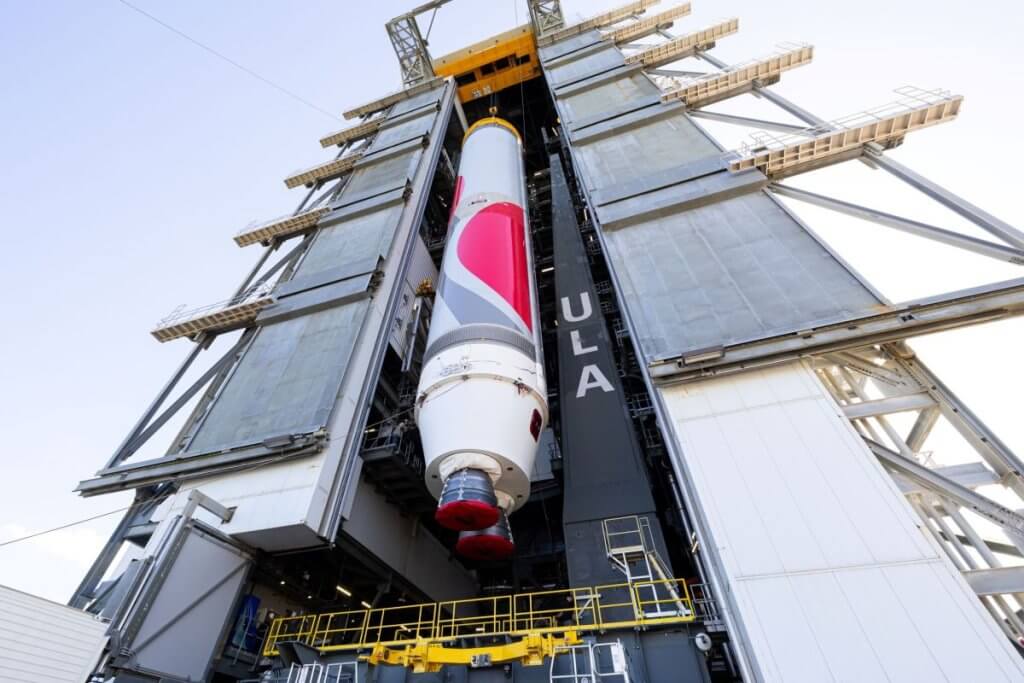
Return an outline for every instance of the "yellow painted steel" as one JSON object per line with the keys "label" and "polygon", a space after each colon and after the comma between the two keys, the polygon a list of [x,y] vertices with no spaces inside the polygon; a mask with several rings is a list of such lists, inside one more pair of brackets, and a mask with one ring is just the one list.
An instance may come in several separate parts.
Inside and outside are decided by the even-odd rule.
{"label": "yellow painted steel", "polygon": [[654,580],[429,603],[278,618],[272,623],[265,641],[264,656],[275,656],[279,642],[298,641],[324,652],[341,651],[390,651],[424,642],[437,645],[465,638],[563,636],[584,632],[639,628],[693,622],[696,618],[688,585],[683,579]]}
{"label": "yellow painted steel", "polygon": [[534,34],[531,27],[527,24],[487,39],[445,56],[433,60],[434,71],[439,76],[455,76],[460,101],[467,102],[487,96],[539,76],[541,71]]}
{"label": "yellow painted steel", "polygon": [[446,665],[470,665],[485,658],[489,665],[518,662],[526,666],[540,665],[558,649],[576,645],[582,642],[575,631],[568,631],[564,635],[542,634],[527,635],[515,642],[468,648],[447,647],[437,642],[420,638],[416,643],[397,648],[378,644],[365,659],[371,665],[386,664],[404,666],[412,669],[413,673],[436,672]]}
{"label": "yellow painted steel", "polygon": [[494,116],[489,116],[475,122],[469,127],[464,135],[463,142],[475,131],[488,126],[498,126],[506,129],[513,133],[519,142],[523,143],[520,134],[514,126],[504,119]]}

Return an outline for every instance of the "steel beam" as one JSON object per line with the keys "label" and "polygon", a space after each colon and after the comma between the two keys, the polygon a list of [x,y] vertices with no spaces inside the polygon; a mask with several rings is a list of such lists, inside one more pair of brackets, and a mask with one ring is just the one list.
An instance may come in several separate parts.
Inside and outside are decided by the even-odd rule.
{"label": "steel beam", "polygon": [[116,557],[118,552],[129,535],[131,529],[142,521],[149,521],[158,504],[164,499],[163,490],[157,494],[151,490],[138,490],[132,505],[125,513],[117,526],[111,534],[103,548],[69,600],[69,606],[79,609],[84,609],[97,597],[96,589]]}
{"label": "steel beam", "polygon": [[546,34],[564,27],[565,23],[563,12],[559,0],[529,0],[529,7],[532,23],[536,37],[540,37]]}
{"label": "steel beam", "polygon": [[[942,415],[1001,478],[1003,484],[1016,492],[1019,497],[1024,498],[1024,462],[955,394],[922,362],[904,345],[895,345],[890,349],[896,363],[935,398]],[[900,354],[901,346],[906,350]]]}
{"label": "steel beam", "polygon": [[[678,77],[689,78],[700,78],[709,76],[710,74],[706,72],[702,72],[686,70],[663,68],[646,69],[646,74],[674,78]],[[648,46],[638,46],[644,49]]]}
{"label": "steel beam", "polygon": [[[816,116],[785,98],[765,87],[754,85],[754,94],[767,100],[811,126],[819,127],[827,126],[828,122]],[[700,51],[696,56],[720,69],[729,69],[730,65],[705,51]]]}
{"label": "steel beam", "polygon": [[[578,23],[553,30],[537,36],[537,46],[543,48],[561,40],[575,36],[590,30],[596,29],[611,25],[637,14],[644,12],[649,7],[657,4],[661,0],[635,0],[628,4],[589,18]],[[540,4],[551,4],[541,2]]]}
{"label": "steel beam", "polygon": [[[1001,478],[981,462],[963,464],[932,468],[933,472],[965,488],[974,489],[983,486],[998,484]],[[926,490],[924,486],[917,482],[901,475],[897,475],[897,483],[904,494],[920,493]]]}
{"label": "steel beam", "polygon": [[920,410],[934,406],[935,402],[925,391],[895,396],[874,400],[864,401],[843,406],[843,411],[848,419],[860,419],[907,411]]}
{"label": "steel beam", "polygon": [[905,166],[883,155],[877,147],[869,146],[867,151],[875,165],[898,178],[1007,243],[1024,250],[1024,233],[979,208]]}
{"label": "steel beam", "polygon": [[867,220],[911,234],[993,258],[1019,265],[1024,265],[1024,250],[1005,246],[891,214],[882,211],[840,200],[779,183],[769,185],[770,190],[781,196],[794,199],[851,216]]}
{"label": "steel beam", "polygon": [[641,52],[626,56],[625,64],[642,64],[644,68],[661,66],[693,56],[700,51],[714,46],[717,40],[737,33],[739,29],[739,18],[731,18],[706,28],[680,36],[675,36],[665,43],[654,45]]}
{"label": "steel beam", "polygon": [[208,348],[214,337],[208,337],[201,342],[196,344],[174,374],[161,390],[105,465],[104,469],[113,467],[131,455],[130,447],[137,439],[139,435],[146,427],[185,374],[202,351]]}
{"label": "steel beam", "polygon": [[[926,178],[900,163],[884,155],[881,146],[869,144],[865,148],[869,159],[873,165],[888,172],[1007,243],[1019,249],[1024,249],[1024,233]],[[757,87],[754,92],[812,126],[829,126],[826,121],[766,88]],[[728,68],[727,63],[701,51],[697,56],[721,69]]]}
{"label": "steel beam", "polygon": [[897,453],[876,442],[865,439],[869,448],[886,468],[901,474],[927,489],[962,506],[995,523],[1011,535],[1024,536],[1024,517],[1017,513],[943,476],[937,472]]}
{"label": "steel beam", "polygon": [[880,305],[870,313],[783,334],[655,359],[648,365],[654,380],[664,383],[687,381],[780,363],[803,357],[868,346],[1016,316],[1024,314],[1024,277],[1012,280],[894,305]]}
{"label": "steel beam", "polygon": [[674,25],[674,20],[689,15],[691,11],[691,4],[687,2],[638,20],[636,23],[612,31],[605,37],[615,43],[620,43],[639,39],[666,29]]}
{"label": "steel beam", "polygon": [[1024,593],[1024,566],[1013,566],[996,568],[969,570],[962,573],[968,584],[979,596],[992,595],[999,595],[1011,593]]}
{"label": "steel beam", "polygon": [[158,431],[200,390],[226,367],[234,363],[236,358],[241,351],[250,341],[252,335],[244,334],[241,338],[191,385],[159,416],[154,419],[115,455],[109,466],[100,472],[105,471],[131,456]]}
{"label": "steel beam", "polygon": [[203,476],[211,476],[223,472],[254,468],[266,464],[311,455],[322,447],[322,436],[315,434],[290,435],[291,443],[285,446],[275,442],[268,445],[259,445],[238,450],[182,457],[176,454],[102,471],[95,478],[81,481],[75,490],[85,497]]}
{"label": "steel beam", "polygon": [[[716,112],[712,112],[704,109],[697,109],[687,112],[691,117],[699,118],[764,130],[771,130],[788,134],[799,134],[807,131],[806,127],[766,120]],[[650,69],[647,73],[654,73]]]}
{"label": "steel beam", "polygon": [[906,440],[908,446],[916,452],[921,450],[927,438],[941,415],[941,411],[936,405],[921,412],[915,422]]}
{"label": "steel beam", "polygon": [[435,11],[452,0],[433,0],[387,22],[386,30],[398,59],[404,86],[409,87],[433,79],[435,75],[427,44],[419,29],[416,17],[429,11]]}

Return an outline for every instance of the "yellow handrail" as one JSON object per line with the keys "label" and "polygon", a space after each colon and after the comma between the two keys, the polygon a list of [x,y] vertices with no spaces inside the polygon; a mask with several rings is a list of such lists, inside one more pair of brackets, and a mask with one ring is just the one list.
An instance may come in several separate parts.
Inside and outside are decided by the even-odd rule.
{"label": "yellow handrail", "polygon": [[645,581],[543,591],[479,598],[285,617],[273,620],[267,635],[263,655],[275,656],[279,642],[298,641],[322,651],[367,650],[379,646],[397,646],[426,642],[443,642],[466,638],[505,636],[522,637],[531,635],[647,627],[668,624],[694,622],[696,618],[690,591],[684,579],[660,579]]}

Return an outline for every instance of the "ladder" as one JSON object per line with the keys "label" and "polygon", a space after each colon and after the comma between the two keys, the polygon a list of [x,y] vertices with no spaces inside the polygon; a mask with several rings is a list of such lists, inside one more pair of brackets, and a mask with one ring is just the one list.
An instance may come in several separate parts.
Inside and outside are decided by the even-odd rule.
{"label": "ladder", "polygon": [[549,683],[632,683],[629,675],[625,649],[620,641],[597,643],[589,641],[580,644],[561,647],[555,650],[549,661]]}
{"label": "ladder", "polygon": [[301,664],[293,663],[289,668],[286,683],[359,683],[359,673],[358,662],[335,662],[325,665],[318,663]]}
{"label": "ladder", "polygon": [[[635,588],[636,612],[648,618],[675,616],[688,616],[690,611],[679,593],[676,583],[669,573],[655,546],[649,520],[646,516],[631,515],[603,520],[602,525],[607,556],[612,564],[625,575],[628,583]],[[669,595],[669,599],[662,599],[659,595],[659,587]]]}

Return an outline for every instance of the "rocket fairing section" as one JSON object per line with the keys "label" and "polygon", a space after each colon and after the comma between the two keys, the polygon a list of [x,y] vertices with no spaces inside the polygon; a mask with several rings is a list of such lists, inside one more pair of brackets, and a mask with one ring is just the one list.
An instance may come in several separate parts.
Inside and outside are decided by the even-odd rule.
{"label": "rocket fairing section", "polygon": [[548,421],[547,393],[540,339],[538,304],[526,207],[527,201],[521,139],[512,124],[491,116],[476,123],[465,134],[449,228],[418,391],[416,418],[423,444],[426,486],[439,501],[436,518],[444,527],[463,532],[457,547],[460,553],[471,558],[502,559],[514,550],[506,516],[526,503],[540,435]]}

